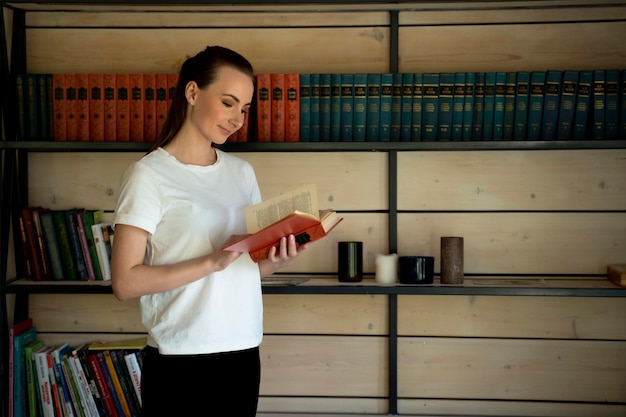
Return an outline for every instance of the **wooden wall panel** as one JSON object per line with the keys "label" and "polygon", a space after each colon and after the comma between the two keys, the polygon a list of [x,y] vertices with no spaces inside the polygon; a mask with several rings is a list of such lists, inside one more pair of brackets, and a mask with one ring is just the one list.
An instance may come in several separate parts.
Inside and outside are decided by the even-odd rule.
{"label": "wooden wall panel", "polygon": [[[388,411],[388,400],[381,398],[344,398],[322,397],[318,398],[305,396],[306,397],[279,397],[265,396],[261,395],[259,399],[257,417],[294,417],[299,415],[299,413],[313,413],[311,414],[304,414],[308,417],[331,417],[330,413],[336,413],[344,417],[350,417],[356,415],[374,414],[387,415]],[[272,412],[272,414],[263,414],[266,412]]]}
{"label": "wooden wall panel", "polygon": [[568,339],[626,340],[626,298],[589,297],[477,296],[402,296],[398,296],[398,334],[402,336],[486,337],[499,338]]}
{"label": "wooden wall panel", "polygon": [[601,341],[510,339],[432,338],[417,337],[411,338],[401,337],[399,343],[398,394],[403,398],[522,400],[542,401],[619,402],[626,402],[626,363],[624,359],[625,341]]}
{"label": "wooden wall panel", "polygon": [[506,71],[560,69],[572,69],[576,70],[602,68],[621,68],[626,66],[626,46],[622,40],[626,32],[626,22],[612,22],[519,24],[417,26],[405,26],[400,28],[399,39],[399,72],[477,71]]}
{"label": "wooden wall panel", "polygon": [[386,337],[299,336],[266,336],[261,346],[261,362],[263,371],[261,381],[261,396],[312,396],[349,397],[382,397],[388,394],[386,355],[387,357]]}
{"label": "wooden wall panel", "polygon": [[464,236],[464,269],[466,273],[491,274],[606,274],[609,264],[622,262],[626,245],[626,213],[516,213],[407,213],[398,215],[398,254],[403,255],[418,255],[435,256],[435,270],[439,272],[440,236]]}
{"label": "wooden wall panel", "polygon": [[342,334],[365,335],[388,335],[387,297],[382,295],[291,295],[264,294],[264,330],[266,334]]}
{"label": "wooden wall panel", "polygon": [[512,210],[535,211],[547,211],[626,210],[626,149],[612,150],[501,151],[417,152],[398,152],[398,210],[437,211],[508,211]]}
{"label": "wooden wall panel", "polygon": [[389,67],[389,29],[382,27],[335,27],[331,28],[303,28],[296,30],[289,28],[220,28],[130,29],[133,33],[129,37],[129,29],[40,29],[36,28],[27,30],[27,71],[38,73],[78,73],[83,72],[142,73],[177,72],[185,57],[197,53],[209,44],[226,46],[235,50],[249,59],[257,72],[290,72],[299,73],[322,72],[385,72]]}

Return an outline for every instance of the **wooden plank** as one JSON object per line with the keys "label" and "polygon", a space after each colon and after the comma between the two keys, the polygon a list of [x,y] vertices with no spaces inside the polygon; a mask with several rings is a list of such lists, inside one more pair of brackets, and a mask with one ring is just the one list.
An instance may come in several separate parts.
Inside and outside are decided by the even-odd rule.
{"label": "wooden plank", "polygon": [[[192,55],[205,48],[209,38],[212,45],[222,45],[236,50],[251,61],[256,72],[304,73],[311,72],[386,72],[389,66],[389,29],[384,27],[360,27],[356,28],[335,27],[331,28],[237,28],[231,29],[225,28],[127,29],[27,29],[27,72],[44,73],[92,72],[105,73],[158,73],[177,72],[185,57]],[[305,58],[292,59],[296,56]]]}
{"label": "wooden plank", "polygon": [[353,397],[384,397],[388,390],[387,384],[386,345],[387,341],[386,337],[310,336],[286,336],[266,336],[261,346],[261,364],[263,370],[261,380],[261,396],[306,396]]}
{"label": "wooden plank", "polygon": [[417,296],[399,295],[398,300],[398,335],[405,336],[479,337],[503,338],[620,340],[626,342],[626,323],[624,316],[626,309],[626,298],[590,297],[474,296]]}
{"label": "wooden plank", "polygon": [[40,332],[38,327],[38,337],[46,343],[46,345],[51,346],[60,345],[64,343],[68,343],[73,346],[79,346],[86,343],[90,343],[96,341],[110,341],[132,339],[146,336],[146,333],[67,333],[50,333]]}
{"label": "wooden plank", "polygon": [[464,236],[464,273],[493,274],[581,274],[585,275],[606,274],[608,265],[624,258],[624,248],[626,244],[626,213],[524,213],[399,213],[398,218],[398,254],[403,255],[435,256],[435,271],[439,272],[440,236]]}
{"label": "wooden plank", "polygon": [[403,337],[399,339],[398,395],[403,398],[502,400],[518,400],[626,403],[626,364],[624,357],[626,342],[563,340],[485,339],[453,338]]}
{"label": "wooden plank", "polygon": [[592,416],[615,417],[623,417],[626,413],[626,406],[618,404],[597,404],[573,403],[518,401],[490,401],[453,399],[449,400],[427,399],[400,399],[398,403],[398,412],[402,415],[417,415],[424,416],[424,410],[431,416],[450,415],[458,415],[482,417],[486,416],[515,417],[521,416],[530,417],[587,417]]}
{"label": "wooden plank", "polygon": [[95,11],[53,12],[32,11],[26,14],[26,25],[30,28],[41,27],[72,28],[70,27],[87,28],[119,27],[148,28],[160,27],[164,28],[199,27],[207,28],[216,27],[244,28],[249,27],[323,27],[338,26],[347,27],[370,26],[389,26],[389,14],[383,11],[352,11],[348,13],[339,11],[325,11],[318,6],[316,10],[300,11],[305,7],[294,7],[284,4],[277,13],[274,8],[258,11],[251,11],[251,7],[241,7],[231,6],[227,8],[219,7],[201,7],[194,11],[179,11],[167,9],[163,11],[145,11],[141,13],[131,12],[123,10],[105,13]]}
{"label": "wooden plank", "polygon": [[480,71],[506,71],[559,69],[622,68],[626,66],[626,45],[622,40],[626,31],[626,22],[594,22],[588,23],[479,25],[463,25],[420,27],[400,27],[399,32],[399,72]]}
{"label": "wooden plank", "polygon": [[[326,397],[322,398],[302,397],[277,397],[261,396],[259,399],[257,417],[361,417],[366,414],[371,417],[379,416],[388,416],[388,400],[380,398],[332,398]],[[355,412],[359,414],[351,414]]]}
{"label": "wooden plank", "polygon": [[321,297],[317,295],[286,295],[264,294],[264,334],[289,334],[380,335],[386,335],[388,331],[387,298],[382,295],[325,295]]}
{"label": "wooden plank", "polygon": [[418,152],[398,152],[398,209],[431,211],[450,210],[493,210],[497,211],[514,210],[626,210],[626,149],[613,150],[500,151]]}

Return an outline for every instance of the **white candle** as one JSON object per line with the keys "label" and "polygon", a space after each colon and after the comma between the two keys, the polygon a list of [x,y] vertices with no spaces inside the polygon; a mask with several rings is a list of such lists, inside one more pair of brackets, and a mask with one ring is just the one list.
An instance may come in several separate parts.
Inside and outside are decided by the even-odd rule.
{"label": "white candle", "polygon": [[387,285],[396,283],[397,279],[398,255],[394,253],[389,255],[377,254],[375,262],[376,264],[376,271],[375,278],[378,283]]}

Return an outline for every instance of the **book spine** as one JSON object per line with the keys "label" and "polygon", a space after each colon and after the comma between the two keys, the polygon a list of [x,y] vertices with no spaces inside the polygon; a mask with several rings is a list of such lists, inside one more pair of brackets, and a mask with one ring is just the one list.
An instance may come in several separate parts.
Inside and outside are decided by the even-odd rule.
{"label": "book spine", "polygon": [[162,73],[158,73],[155,77],[156,89],[156,123],[155,140],[158,138],[165,123],[167,116],[168,111],[167,94],[168,89],[167,80],[167,74]]}
{"label": "book spine", "polygon": [[56,73],[52,75],[53,89],[53,111],[54,123],[53,136],[55,141],[67,141],[67,109],[66,92],[65,75],[63,74]]}
{"label": "book spine", "polygon": [[506,73],[505,90],[504,118],[503,129],[503,140],[509,140],[513,139],[513,134],[515,122],[515,112],[517,73],[511,71]]}
{"label": "book spine", "polygon": [[51,129],[51,114],[49,110],[48,83],[48,78],[52,74],[36,74],[36,83],[37,87],[36,94],[37,112],[39,129],[38,133],[40,141],[48,141],[52,140]]}
{"label": "book spine", "polygon": [[111,350],[110,355],[113,363],[125,398],[129,408],[132,417],[139,416],[140,412],[138,408],[138,402],[135,398],[134,390],[122,354],[120,350]]}
{"label": "book spine", "polygon": [[104,141],[109,142],[115,142],[117,139],[117,79],[116,74],[103,74],[103,98],[104,102],[103,106],[104,122]]}
{"label": "book spine", "polygon": [[25,110],[24,108],[25,118],[25,139],[29,141],[35,141],[40,140],[40,129],[38,113],[37,96],[37,75],[32,73],[24,74],[24,102]]}
{"label": "book spine", "polygon": [[144,95],[143,74],[138,74],[134,73],[129,75],[129,86],[130,94],[129,111],[130,115],[129,124],[129,140],[133,142],[144,142],[144,109],[145,105],[144,100]]}
{"label": "book spine", "polygon": [[622,139],[626,139],[626,69],[624,69],[621,74],[620,95],[620,132],[619,137]]}
{"label": "book spine", "polygon": [[26,74],[18,73],[20,74],[16,74],[15,79],[17,116],[17,140],[26,140],[26,101],[25,82]]}
{"label": "book spine", "polygon": [[25,220],[22,213],[20,213],[18,221],[19,221],[20,233],[21,253],[23,269],[24,269],[23,273],[26,279],[31,280],[33,279],[33,268],[32,263],[33,261],[30,255],[29,242],[26,234],[25,225]]}
{"label": "book spine", "polygon": [[466,89],[466,79],[467,77],[465,72],[455,72],[454,75],[453,94],[452,111],[452,126],[451,139],[454,141],[460,141],[463,139],[464,115],[465,95]]}
{"label": "book spine", "polygon": [[131,415],[131,412],[122,388],[121,383],[111,356],[111,352],[107,350],[103,351],[104,360],[109,372],[109,376],[113,384],[113,387],[115,391],[120,404],[123,411],[124,415],[129,416]]}
{"label": "book spine", "polygon": [[51,391],[51,398],[55,415],[63,416],[61,408],[61,403],[59,395],[59,391],[60,387],[58,387],[54,373],[54,368],[52,362],[51,354],[49,351],[46,355],[46,361],[48,369],[49,382]]}
{"label": "book spine", "polygon": [[514,119],[514,124],[513,139],[518,140],[523,140],[527,139],[527,133],[528,111],[530,88],[530,72],[524,71],[517,72],[515,106]]}
{"label": "book spine", "polygon": [[341,74],[341,113],[340,117],[341,123],[341,141],[345,142],[353,141],[353,122],[354,108],[353,104],[354,100],[354,74]]}
{"label": "book spine", "polygon": [[124,355],[124,360],[126,365],[132,382],[132,386],[140,406],[142,405],[141,394],[141,368],[137,358],[137,356],[141,354],[140,352],[131,352]]}
{"label": "book spine", "polygon": [[401,135],[402,101],[402,73],[392,73],[392,88],[391,113],[390,136],[390,141],[396,142],[400,141]]}
{"label": "book spine", "polygon": [[78,280],[87,281],[89,277],[86,264],[84,259],[79,236],[79,232],[76,218],[77,210],[71,209],[63,212],[65,216],[65,220],[67,227],[67,232],[72,252],[72,256],[75,264]]}
{"label": "book spine", "polygon": [[116,142],[130,142],[130,121],[131,117],[130,112],[130,102],[131,98],[130,85],[130,75],[125,73],[123,74],[116,74]]}
{"label": "book spine", "polygon": [[310,96],[310,142],[317,142],[326,138],[320,138],[321,121],[320,108],[321,91],[320,86],[320,73],[312,73],[310,76],[311,95]]}
{"label": "book spine", "polygon": [[562,77],[562,71],[551,70],[546,73],[545,91],[544,98],[541,137],[544,140],[555,140],[558,120],[558,113],[560,101],[560,96]]}
{"label": "book spine", "polygon": [[310,74],[306,73],[299,74],[300,80],[299,79],[300,87],[300,142],[310,142],[310,96],[311,92],[310,79]]}
{"label": "book spine", "polygon": [[104,236],[102,230],[102,223],[92,224],[92,231],[94,238],[94,244],[96,248],[97,252],[98,260],[103,280],[111,280],[110,269],[108,255],[106,249],[106,245],[104,241]]}
{"label": "book spine", "polygon": [[68,387],[68,391],[71,397],[74,414],[78,417],[87,417],[79,394],[77,383],[69,362],[69,358],[67,355],[62,358],[61,367],[62,371],[67,382]]}
{"label": "book spine", "polygon": [[417,142],[422,140],[422,126],[423,92],[423,73],[414,73],[413,80],[413,90],[412,113],[411,126],[412,124],[411,141]]}
{"label": "book spine", "polygon": [[285,99],[285,142],[299,142],[300,126],[300,99],[299,74],[295,73],[287,73],[285,76],[285,90],[286,94]]}
{"label": "book spine", "polygon": [[493,141],[501,141],[504,137],[504,124],[505,104],[506,82],[506,72],[496,72],[495,96],[494,107],[493,134]]}
{"label": "book spine", "polygon": [[77,122],[77,141],[87,142],[90,141],[90,128],[89,123],[90,119],[89,98],[90,95],[89,90],[89,74],[81,73],[76,74],[76,85],[77,89],[76,100]]}
{"label": "book spine", "polygon": [[423,91],[422,133],[422,136],[425,141],[433,141],[437,140],[438,129],[439,101],[439,73],[425,73],[423,76],[423,80],[424,84]]}
{"label": "book spine", "polygon": [[527,138],[529,140],[539,140],[541,136],[541,131],[545,90],[545,81],[546,73],[543,71],[533,71],[531,74],[531,80],[528,115]]}
{"label": "book spine", "polygon": [[54,111],[54,97],[53,82],[53,78],[51,73],[47,73],[45,74],[41,74],[40,77],[45,79],[46,90],[45,97],[45,102],[44,106],[48,109],[40,113],[45,116],[45,122],[47,125],[47,141],[54,141],[54,128],[55,124]]}
{"label": "book spine", "polygon": [[610,140],[618,139],[619,123],[619,106],[618,87],[620,76],[620,70],[610,69],[605,72],[606,77],[605,102],[605,139]]}
{"label": "book spine", "polygon": [[[322,238],[327,235],[322,224],[317,224],[297,234],[300,235],[308,235],[308,242],[313,242]],[[273,242],[272,244],[259,249],[250,251],[249,253],[250,257],[253,261],[257,263],[268,258],[270,249],[279,245],[279,242]],[[299,245],[297,242],[296,244],[298,247]]]}
{"label": "book spine", "polygon": [[337,142],[341,140],[341,74],[331,73],[331,100],[330,107],[331,111],[330,118],[330,141]]}
{"label": "book spine", "polygon": [[574,111],[575,109],[576,94],[579,75],[578,71],[567,70],[563,72],[561,91],[560,107],[559,112],[557,130],[557,139],[562,140],[568,140],[572,138],[573,122]]}
{"label": "book spine", "polygon": [[605,138],[605,118],[606,96],[606,87],[605,70],[593,70],[593,88],[592,92],[593,96],[593,124],[594,128],[593,133],[593,139],[596,139],[600,140]]}
{"label": "book spine", "polygon": [[327,73],[321,73],[319,76],[319,81],[320,85],[319,90],[319,117],[320,121],[319,132],[319,141],[330,141],[331,115],[331,74]]}
{"label": "book spine", "polygon": [[32,217],[32,221],[35,233],[35,237],[37,242],[37,247],[38,257],[41,264],[42,276],[42,280],[48,280],[52,279],[52,274],[49,256],[47,251],[45,247],[45,242],[43,234],[43,229],[41,223],[40,214],[42,209],[38,208],[32,208],[31,211]]}
{"label": "book spine", "polygon": [[89,101],[89,135],[90,141],[97,142],[103,142],[105,138],[104,130],[105,130],[104,94],[104,78],[103,74],[96,74],[92,73],[88,75]]}
{"label": "book spine", "polygon": [[368,87],[367,100],[366,131],[366,141],[378,141],[380,132],[380,121],[381,81],[381,74],[372,73],[367,75],[368,79],[367,83]]}
{"label": "book spine", "polygon": [[37,240],[35,233],[35,229],[32,218],[32,212],[31,208],[26,208],[21,210],[21,215],[23,219],[24,226],[26,237],[28,244],[28,257],[31,261],[31,265],[33,273],[32,276],[34,281],[39,281],[43,279],[42,267],[39,255]]}
{"label": "book spine", "polygon": [[82,345],[76,352],[77,359],[81,366],[87,382],[89,388],[91,392],[91,398],[96,411],[95,416],[106,416],[107,414],[103,402],[96,384],[94,376],[89,365],[87,361],[88,347],[87,345]]}
{"label": "book spine", "polygon": [[53,214],[54,224],[57,237],[59,250],[63,264],[63,270],[66,280],[77,280],[78,278],[75,262],[72,254],[72,250],[68,231],[68,227],[65,219],[65,215],[63,211],[54,211]]}
{"label": "book spine", "polygon": [[485,89],[484,108],[483,110],[484,114],[482,124],[482,139],[488,141],[493,139],[493,130],[494,114],[495,102],[496,76],[495,72],[485,72]]}
{"label": "book spine", "polygon": [[52,276],[53,280],[65,280],[65,274],[63,268],[63,262],[60,251],[59,244],[54,223],[53,213],[50,211],[40,213],[40,219],[42,226],[42,230],[46,248],[47,249],[51,267]]}
{"label": "book spine", "polygon": [[78,79],[77,74],[65,74],[66,104],[67,112],[66,116],[67,134],[67,141],[78,141],[79,137],[79,116],[78,93]]}
{"label": "book spine", "polygon": [[143,142],[154,142],[157,137],[157,125],[156,84],[156,74],[143,74],[143,94],[144,104],[143,113],[144,111],[143,128],[144,131]]}
{"label": "book spine", "polygon": [[257,74],[256,78],[257,90],[257,97],[256,101],[257,107],[257,142],[270,142],[272,133],[271,128],[272,115],[271,114],[271,75],[267,73]]}
{"label": "book spine", "polygon": [[443,72],[440,75],[439,108],[437,136],[438,141],[449,141],[452,137],[452,115],[454,86],[454,74],[449,72]]}
{"label": "book spine", "polygon": [[281,73],[274,73],[270,75],[271,91],[271,141],[276,142],[285,142],[285,128],[286,124],[285,115],[285,108],[286,104],[285,95],[285,74]]}
{"label": "book spine", "polygon": [[353,141],[357,141],[362,142],[366,140],[367,108],[367,74],[359,73],[354,75],[354,87],[353,91],[354,95],[353,102]]}
{"label": "book spine", "polygon": [[86,408],[89,414],[95,417],[99,417],[99,414],[89,382],[86,374],[82,364],[78,356],[78,351],[74,351],[71,358],[74,362],[76,370],[78,375],[78,379],[81,385],[81,389],[84,393],[86,402]]}
{"label": "book spine", "polygon": [[465,94],[463,106],[463,116],[462,141],[480,140],[482,133],[483,105],[484,105],[484,73],[467,72],[465,76]]}
{"label": "book spine", "polygon": [[97,358],[96,353],[89,353],[86,358],[89,368],[94,378],[95,383],[104,407],[106,417],[118,417],[117,411],[110,394]]}
{"label": "book spine", "polygon": [[78,234],[78,237],[80,244],[82,256],[83,257],[88,276],[88,280],[95,280],[95,274],[86,235],[84,226],[83,221],[83,217],[81,212],[76,212],[76,222]]}
{"label": "book spine", "polygon": [[410,142],[412,134],[413,97],[414,81],[414,73],[402,73],[402,83],[400,117],[400,136],[399,140],[405,142]]}
{"label": "book spine", "polygon": [[40,401],[44,416],[45,417],[54,417],[54,408],[51,396],[52,394],[50,384],[50,379],[46,355],[46,351],[33,353],[34,358],[35,356],[37,374],[39,394]]}
{"label": "book spine", "polygon": [[588,132],[590,109],[590,105],[593,77],[592,71],[584,70],[579,73],[579,80],[577,88],[575,109],[574,116],[573,139],[576,140],[582,140],[592,135]]}

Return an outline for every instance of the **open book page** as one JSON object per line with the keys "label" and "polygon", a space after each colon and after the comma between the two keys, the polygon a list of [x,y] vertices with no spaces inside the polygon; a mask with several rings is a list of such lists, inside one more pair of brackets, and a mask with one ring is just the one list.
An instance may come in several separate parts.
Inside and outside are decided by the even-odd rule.
{"label": "open book page", "polygon": [[266,227],[273,224],[296,211],[313,214],[317,218],[319,210],[316,184],[309,184],[263,201],[263,202],[246,207],[246,218],[247,230],[249,234],[253,234]]}

